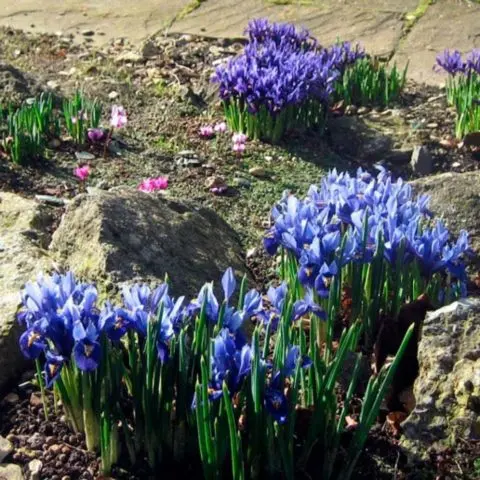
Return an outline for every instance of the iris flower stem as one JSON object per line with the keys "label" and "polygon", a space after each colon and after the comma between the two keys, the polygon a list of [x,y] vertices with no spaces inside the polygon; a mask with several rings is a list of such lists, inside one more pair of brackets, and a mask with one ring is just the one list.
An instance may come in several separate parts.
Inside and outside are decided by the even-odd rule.
{"label": "iris flower stem", "polygon": [[46,395],[44,379],[42,374],[41,367],[39,359],[36,359],[35,361],[37,380],[38,381],[41,393],[43,407],[45,418],[47,421],[49,420],[48,409],[47,399]]}

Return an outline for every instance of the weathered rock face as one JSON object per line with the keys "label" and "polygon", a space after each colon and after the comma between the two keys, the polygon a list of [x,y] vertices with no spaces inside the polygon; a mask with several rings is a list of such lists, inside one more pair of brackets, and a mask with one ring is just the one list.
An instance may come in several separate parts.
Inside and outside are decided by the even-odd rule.
{"label": "weathered rock face", "polygon": [[60,226],[54,234],[50,248],[64,266],[71,269],[78,275],[91,279],[110,279],[115,282],[139,280],[160,282],[167,273],[171,279],[174,293],[193,296],[204,283],[212,280],[217,281],[228,266],[244,273],[242,252],[237,235],[226,223],[211,210],[189,206],[157,196],[129,190],[77,196],[68,207]]}
{"label": "weathered rock face", "polygon": [[403,425],[404,435],[401,443],[409,452],[418,457],[424,457],[429,447],[447,446],[459,438],[466,440],[480,439],[480,299],[464,299],[427,315],[423,326],[422,335],[418,349],[419,375],[414,385],[414,394],[417,405]]}
{"label": "weathered rock face", "polygon": [[480,260],[478,256],[480,252],[480,172],[468,172],[464,173],[446,173],[427,177],[416,180],[411,183],[416,192],[429,194],[431,198],[430,207],[438,218],[442,218],[455,236],[462,228],[468,231],[472,248],[477,254],[477,258],[472,261],[480,267]]}
{"label": "weathered rock face", "polygon": [[15,194],[0,192],[0,390],[25,367],[26,362],[20,352],[18,345],[18,339],[22,329],[16,321],[16,312],[20,302],[19,292],[25,282],[34,278],[39,271],[51,269],[51,263],[46,252],[41,248],[42,240],[42,226],[48,219],[48,213],[41,209],[35,201],[23,198]]}

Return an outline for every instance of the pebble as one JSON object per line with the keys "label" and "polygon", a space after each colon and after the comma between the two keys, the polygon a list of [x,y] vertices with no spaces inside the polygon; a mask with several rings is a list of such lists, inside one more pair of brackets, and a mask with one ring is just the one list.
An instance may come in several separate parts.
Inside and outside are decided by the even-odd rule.
{"label": "pebble", "polygon": [[2,436],[0,436],[0,463],[2,463],[7,456],[13,451],[13,447],[10,441]]}
{"label": "pebble", "polygon": [[206,179],[205,186],[210,189],[213,188],[217,188],[225,186],[225,181],[223,177],[217,176],[211,176]]}
{"label": "pebble", "polygon": [[454,168],[457,168],[461,166],[461,163],[459,162],[455,162],[450,165]]}
{"label": "pebble", "polygon": [[27,444],[33,449],[41,449],[43,445],[45,442],[45,437],[36,432],[28,439],[27,440]]}
{"label": "pebble", "polygon": [[85,30],[83,30],[82,33],[83,36],[91,36],[95,35],[95,32],[93,30],[87,29]]}
{"label": "pebble", "polygon": [[246,188],[250,188],[251,186],[251,182],[248,180],[244,178],[237,178],[239,177],[233,179],[235,186]]}
{"label": "pebble", "polygon": [[0,465],[0,477],[1,479],[10,480],[24,480],[24,479],[21,467],[19,465],[11,464],[7,464],[3,465],[4,464]]}
{"label": "pebble", "polygon": [[358,109],[355,105],[347,105],[347,106],[345,109],[345,115],[354,115],[357,113]]}
{"label": "pebble", "polygon": [[61,141],[59,139],[55,138],[51,140],[50,140],[48,144],[48,147],[53,149],[57,148],[61,145]]}
{"label": "pebble", "polygon": [[249,169],[249,173],[254,176],[259,178],[266,177],[267,175],[267,173],[264,168],[259,166],[256,166]]}
{"label": "pebble", "polygon": [[48,451],[56,455],[60,453],[62,449],[62,446],[58,444],[54,444],[49,447]]}
{"label": "pebble", "polygon": [[40,393],[36,392],[32,392],[31,396],[29,401],[31,406],[39,406],[43,404],[43,402]]}
{"label": "pebble", "polygon": [[40,480],[40,475],[43,465],[41,461],[37,459],[34,459],[28,463],[28,470],[30,474],[30,480]]}
{"label": "pebble", "polygon": [[18,402],[19,400],[19,396],[15,393],[11,392],[4,397],[3,401],[6,403],[10,404],[14,404]]}
{"label": "pebble", "polygon": [[415,146],[412,155],[410,163],[412,169],[414,173],[421,175],[429,175],[433,170],[433,159],[431,155],[427,149],[423,146]]}
{"label": "pebble", "polygon": [[108,98],[112,100],[116,99],[119,95],[119,93],[115,91],[111,91],[110,93],[109,91]]}
{"label": "pebble", "polygon": [[96,157],[92,154],[88,152],[82,152],[84,151],[80,152],[75,152],[75,156],[78,161],[84,161],[82,162],[94,160],[95,158]]}
{"label": "pebble", "polygon": [[359,108],[358,109],[357,113],[360,115],[366,114],[366,113],[370,112],[371,109],[368,107],[363,106]]}
{"label": "pebble", "polygon": [[51,80],[50,79],[47,83],[47,85],[50,89],[54,90],[58,88],[59,85],[58,82]]}
{"label": "pebble", "polygon": [[131,51],[126,51],[117,56],[114,60],[116,64],[129,62],[134,63],[139,63],[143,61],[144,60],[143,56]]}
{"label": "pebble", "polygon": [[274,159],[272,158],[274,157],[267,155],[264,157],[265,161],[270,162]]}
{"label": "pebble", "polygon": [[433,129],[438,128],[439,124],[434,122],[433,123],[429,123],[425,126],[428,128],[429,128]]}
{"label": "pebble", "polygon": [[246,258],[248,259],[254,257],[257,252],[257,248],[255,247],[248,249],[246,253]]}
{"label": "pebble", "polygon": [[185,150],[178,152],[178,155],[184,157],[196,157],[196,155],[195,151],[191,150]]}

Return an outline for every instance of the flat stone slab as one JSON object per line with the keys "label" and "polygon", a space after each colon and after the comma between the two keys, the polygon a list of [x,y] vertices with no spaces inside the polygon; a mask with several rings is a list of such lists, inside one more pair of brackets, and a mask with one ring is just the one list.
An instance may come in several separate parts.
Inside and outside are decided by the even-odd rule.
{"label": "flat stone slab", "polygon": [[406,38],[401,42],[393,60],[403,67],[409,60],[409,78],[419,82],[434,85],[444,84],[446,76],[433,71],[436,55],[446,49],[457,49],[463,53],[469,52],[475,47],[480,47],[480,4],[454,0],[439,0],[434,4],[429,6],[425,14],[418,21]]}
{"label": "flat stone slab", "polygon": [[50,33],[61,32],[65,35],[71,33],[91,38],[94,43],[104,43],[112,38],[126,37],[133,42],[138,42],[150,35],[164,29],[183,8],[190,3],[190,0],[143,0],[139,1],[123,0],[111,0],[104,2],[89,0],[80,1],[72,0],[0,0],[0,24],[15,28],[37,32]]}
{"label": "flat stone slab", "polygon": [[370,53],[385,57],[391,56],[400,39],[403,26],[403,16],[416,8],[418,0],[359,0],[340,2],[333,0],[316,2],[312,5],[272,5],[265,1],[253,0],[207,0],[198,8],[184,18],[174,23],[171,31],[217,37],[241,37],[248,22],[251,18],[266,17],[273,21],[283,21],[294,22],[309,29],[323,45],[333,44],[337,39],[361,42]]}

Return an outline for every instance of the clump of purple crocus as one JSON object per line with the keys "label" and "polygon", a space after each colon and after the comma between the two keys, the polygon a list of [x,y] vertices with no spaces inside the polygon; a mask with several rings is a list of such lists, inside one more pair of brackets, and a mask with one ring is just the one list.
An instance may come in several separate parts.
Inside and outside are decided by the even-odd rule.
{"label": "clump of purple crocus", "polygon": [[452,50],[446,49],[441,54],[437,55],[435,68],[437,71],[442,69],[449,74],[453,76],[460,74],[470,75],[471,74],[476,74],[480,75],[480,49],[474,49],[463,59],[462,54],[457,50]]}
{"label": "clump of purple crocus", "polygon": [[90,142],[94,143],[94,144],[103,142],[106,138],[106,134],[104,130],[101,128],[89,128],[87,132],[87,136]]}

